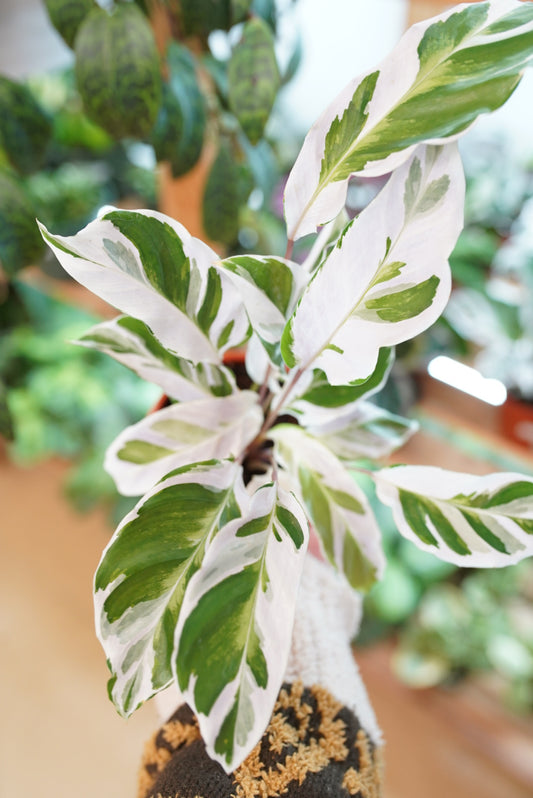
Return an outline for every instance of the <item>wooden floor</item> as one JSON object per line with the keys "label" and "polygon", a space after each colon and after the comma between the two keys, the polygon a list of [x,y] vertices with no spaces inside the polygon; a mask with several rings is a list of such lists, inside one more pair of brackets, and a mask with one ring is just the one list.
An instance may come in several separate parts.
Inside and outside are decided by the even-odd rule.
{"label": "wooden floor", "polygon": [[[149,704],[127,722],[117,716],[106,695],[107,672],[102,651],[94,635],[91,594],[92,575],[110,533],[103,515],[77,516],[60,494],[65,465],[56,461],[28,470],[18,469],[0,455],[1,556],[0,642],[2,659],[0,746],[0,798],[71,798],[135,798],[136,770],[144,741],[156,726],[155,709]],[[533,794],[533,738],[496,717],[490,744],[467,729],[464,701],[460,708],[452,694],[416,694],[395,682],[388,665],[389,651],[384,647],[358,652],[358,659],[387,741],[386,798],[530,798]],[[457,456],[450,445],[422,434],[411,445],[404,459],[426,462],[436,461],[459,470],[488,470],[470,456]],[[509,767],[514,758],[517,764],[515,777]],[[437,418],[439,407],[431,408]]]}

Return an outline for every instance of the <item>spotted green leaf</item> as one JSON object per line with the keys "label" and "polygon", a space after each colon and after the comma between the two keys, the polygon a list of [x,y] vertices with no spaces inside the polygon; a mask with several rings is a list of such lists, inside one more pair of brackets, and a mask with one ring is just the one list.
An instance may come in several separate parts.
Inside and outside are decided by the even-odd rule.
{"label": "spotted green leaf", "polygon": [[76,35],[81,24],[90,12],[97,8],[95,0],[45,0],[45,4],[50,20],[55,28],[69,47],[73,47]]}
{"label": "spotted green leaf", "polygon": [[218,257],[209,247],[189,234],[183,226],[169,217],[154,211],[112,211],[89,225],[73,237],[53,236],[41,225],[43,236],[69,274],[95,293],[124,312],[145,322],[163,346],[196,364],[202,361],[219,364],[226,349],[240,345],[249,335],[249,325],[243,305],[227,274],[217,267]]}
{"label": "spotted green leaf", "polygon": [[335,568],[344,575],[353,588],[366,591],[381,576],[385,565],[380,533],[371,509],[365,495],[331,450],[321,442],[300,428],[293,425],[278,425],[271,431],[277,461],[289,474],[296,494],[305,510],[311,524],[318,534],[326,557]]}
{"label": "spotted green leaf", "polygon": [[168,82],[163,83],[162,99],[154,128],[152,132],[152,139],[157,159],[169,162],[174,178],[189,172],[198,161],[202,152],[207,118],[206,113],[206,103],[198,82],[195,63],[189,50],[173,41],[167,49],[166,62],[168,73]]}
{"label": "spotted green leaf", "polygon": [[81,345],[106,353],[133,371],[140,377],[161,387],[165,394],[175,401],[182,402],[215,396],[221,397],[233,393],[236,389],[234,376],[231,371],[223,366],[202,362],[197,364],[173,354],[163,347],[144,323],[131,317],[121,316],[114,320],[96,325],[75,342]]}
{"label": "spotted green leaf", "polygon": [[174,660],[174,668],[178,683],[186,701],[195,710],[208,754],[230,772],[241,763],[261,738],[268,723],[281,685],[289,653],[296,597],[308,540],[307,524],[301,508],[293,496],[271,484],[262,487],[252,497],[247,511],[220,530],[207,550],[201,570],[191,578],[181,611],[175,638],[177,654]]}
{"label": "spotted green leaf", "polygon": [[391,507],[399,531],[420,548],[431,552],[441,559],[463,566],[480,567],[501,567],[515,563],[533,554],[533,479],[520,474],[504,473],[476,476],[448,471],[436,467],[399,466],[381,470],[375,474],[378,499]]}
{"label": "spotted green leaf", "polygon": [[[287,365],[303,370],[320,368],[331,385],[343,385],[366,378],[376,370],[380,348],[392,346],[416,336],[436,320],[446,305],[450,290],[450,274],[448,259],[463,225],[464,179],[460,158],[455,143],[442,146],[422,146],[417,148],[409,160],[395,171],[386,185],[370,205],[348,226],[327,258],[315,272],[282,336],[281,351]],[[428,257],[427,243],[431,241],[431,257]]]}
{"label": "spotted green leaf", "polygon": [[153,34],[145,15],[133,3],[117,4],[111,14],[98,7],[85,18],[78,31],[75,41],[75,70],[77,86],[87,115],[114,137],[144,137],[150,134],[157,116],[161,95],[161,78],[159,58]]}
{"label": "spotted green leaf", "polygon": [[406,160],[419,142],[434,142],[456,136],[466,130],[480,114],[499,108],[515,89],[523,71],[533,56],[533,5],[515,0],[493,0],[489,2],[466,4],[452,8],[439,16],[416,25],[407,31],[396,47],[378,67],[352,80],[321,116],[308,134],[288,181],[285,196],[285,209],[289,238],[294,239],[314,231],[318,225],[333,219],[344,206],[348,179],[353,174],[372,176],[387,174]]}
{"label": "spotted green leaf", "polygon": [[37,264],[43,254],[44,246],[35,221],[35,209],[22,181],[16,178],[14,174],[0,169],[0,266],[7,276],[13,276],[17,271],[26,266]]}
{"label": "spotted green leaf", "polygon": [[122,521],[104,552],[95,577],[95,602],[97,633],[105,651],[111,672],[110,695],[119,713],[128,717],[144,702],[172,681],[171,661],[174,648],[174,633],[188,582],[200,566],[209,542],[229,520],[240,516],[248,500],[242,484],[241,468],[232,461],[200,463],[177,470],[147,494]]}
{"label": "spotted green leaf", "polygon": [[0,147],[4,152],[9,162],[20,174],[27,175],[42,167],[51,135],[52,127],[49,119],[27,87],[0,74]]}
{"label": "spotted green leaf", "polygon": [[261,137],[273,106],[280,83],[280,77],[275,54],[273,36],[266,22],[257,16],[244,23],[241,40],[235,46],[228,64],[228,98],[230,107],[237,118],[244,132],[252,144],[257,144]]}
{"label": "spotted green leaf", "polygon": [[263,418],[255,393],[250,391],[239,391],[231,395],[219,398],[198,399],[170,406],[149,415],[136,424],[125,429],[107,449],[104,466],[115,481],[120,492],[125,495],[140,496],[166,474],[176,468],[209,459],[223,459],[232,456],[237,458],[259,431]]}

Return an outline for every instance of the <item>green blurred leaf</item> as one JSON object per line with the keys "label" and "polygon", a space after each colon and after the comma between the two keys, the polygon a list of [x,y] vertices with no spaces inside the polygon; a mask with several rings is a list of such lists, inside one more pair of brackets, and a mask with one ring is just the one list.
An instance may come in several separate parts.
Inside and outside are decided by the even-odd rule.
{"label": "green blurred leaf", "polygon": [[78,31],[81,24],[89,13],[97,7],[95,0],[44,0],[47,11],[51,22],[68,46],[72,48]]}
{"label": "green blurred leaf", "polygon": [[35,221],[35,209],[21,182],[15,176],[0,170],[0,265],[8,276],[14,275],[17,271],[26,266],[37,262],[44,250],[44,246]]}
{"label": "green blurred leaf", "polygon": [[43,163],[47,146],[51,135],[51,125],[48,117],[38,104],[28,88],[0,75],[0,144],[3,148],[11,165],[22,174],[28,174],[38,169]]}
{"label": "green blurred leaf", "polygon": [[206,234],[209,239],[231,246],[236,242],[239,231],[240,183],[241,173],[238,165],[235,161],[229,143],[222,139],[217,156],[211,168],[207,180],[203,200],[203,226]]}
{"label": "green blurred leaf", "polygon": [[252,144],[256,144],[262,136],[280,85],[280,77],[275,54],[272,34],[267,24],[259,18],[255,18],[244,24],[241,41],[235,46],[228,65],[229,103],[242,128]]}
{"label": "green blurred leaf", "polygon": [[161,98],[161,82],[159,58],[151,28],[143,13],[131,2],[116,7],[111,15],[100,9],[91,12],[79,29],[75,45],[77,85],[88,116],[113,136],[119,138],[129,136],[142,138],[149,135],[155,122]]}

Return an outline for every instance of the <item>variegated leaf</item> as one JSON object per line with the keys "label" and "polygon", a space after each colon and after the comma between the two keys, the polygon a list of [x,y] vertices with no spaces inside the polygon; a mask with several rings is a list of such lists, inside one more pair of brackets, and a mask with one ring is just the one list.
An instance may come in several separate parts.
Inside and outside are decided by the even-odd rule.
{"label": "variegated leaf", "polygon": [[176,468],[207,459],[237,457],[258,432],[264,419],[257,401],[257,394],[251,391],[240,391],[227,397],[194,400],[183,404],[175,404],[151,414],[136,424],[127,428],[116,438],[107,451],[104,466],[113,478],[120,492],[125,495],[142,495],[167,473]]}
{"label": "variegated leaf", "polygon": [[202,569],[190,581],[177,628],[175,669],[179,686],[186,700],[198,716],[201,733],[209,754],[230,772],[241,763],[259,740],[268,724],[283,677],[289,652],[296,596],[308,539],[307,521],[299,505],[292,495],[271,484],[262,487],[252,497],[248,511],[243,517],[229,522],[214,539],[205,556]]}
{"label": "variegated leaf", "polygon": [[249,326],[244,307],[227,274],[217,266],[218,256],[204,243],[190,235],[184,227],[169,217],[154,211],[112,211],[89,225],[73,237],[53,236],[41,225],[42,234],[67,272],[86,287],[122,311],[146,323],[163,346],[195,363],[205,361],[217,364],[221,362],[221,355],[226,349],[240,345],[249,336]]}
{"label": "variegated leaf", "polygon": [[255,332],[268,344],[278,344],[283,329],[308,281],[309,277],[299,264],[282,258],[244,255],[228,258],[222,261],[221,266],[230,272],[242,297],[251,324]]}
{"label": "variegated leaf", "polygon": [[340,410],[329,409],[329,420],[324,413],[320,424],[307,426],[307,429],[343,461],[352,462],[365,458],[378,459],[387,456],[404,444],[418,430],[418,423],[391,413],[369,402],[359,401]]}
{"label": "variegated leaf", "polygon": [[463,566],[482,567],[501,567],[515,563],[533,554],[533,478],[513,473],[500,473],[478,476],[448,471],[436,467],[398,466],[379,471],[375,475],[378,499],[391,507],[399,531],[420,548],[431,552],[441,559]]}
{"label": "variegated leaf", "polygon": [[282,354],[287,365],[304,370],[311,368],[323,370],[329,383],[343,385],[368,376],[376,367],[380,348],[393,345],[416,336],[436,320],[441,313],[449,297],[451,278],[447,261],[463,225],[464,178],[460,157],[455,144],[440,146],[419,147],[408,162],[394,172],[386,186],[369,206],[346,229],[335,248],[315,274],[284,331],[281,343]]}
{"label": "variegated leaf", "polygon": [[344,205],[348,178],[354,174],[370,176],[384,175],[395,169],[409,157],[415,144],[426,141],[433,143],[459,134],[466,130],[480,114],[499,108],[516,88],[522,72],[533,56],[533,5],[516,0],[493,0],[486,2],[457,6],[436,17],[417,24],[407,31],[391,54],[376,68],[352,80],[320,117],[308,134],[288,181],[285,194],[285,210],[289,238],[294,239],[315,231],[316,227],[334,218]]}
{"label": "variegated leaf", "polygon": [[333,453],[327,447],[300,428],[293,425],[278,425],[271,430],[270,435],[275,444],[275,456],[278,462],[291,476],[296,493],[305,509],[311,523],[318,534],[326,557],[346,578],[354,589],[367,590],[382,576],[385,563],[379,529],[365,495]]}
{"label": "variegated leaf", "polygon": [[346,407],[354,405],[363,397],[368,398],[381,389],[386,382],[394,362],[395,353],[393,348],[380,348],[375,370],[368,379],[357,381],[353,384],[345,385],[332,385],[328,382],[325,373],[317,369],[310,374],[308,380],[306,375],[296,384],[294,390],[289,397],[285,409],[297,418],[303,427],[309,427],[326,423],[334,416],[345,412]]}
{"label": "variegated leaf", "polygon": [[122,316],[113,320],[96,325],[75,342],[81,345],[106,353],[122,364],[134,371],[140,377],[161,387],[167,396],[178,402],[184,402],[214,396],[226,396],[236,391],[235,379],[231,371],[223,366],[204,362],[196,364],[173,354],[163,347],[144,323],[131,317]]}
{"label": "variegated leaf", "polygon": [[242,469],[233,462],[217,462],[213,461],[185,467],[174,472],[147,494],[137,506],[124,518],[104,552],[95,577],[95,602],[97,633],[106,653],[112,676],[109,686],[110,695],[120,714],[128,717],[145,701],[172,681],[171,661],[174,644],[174,633],[185,591],[191,577],[199,568],[210,540],[229,520],[239,517],[246,508],[248,497],[242,483]]}

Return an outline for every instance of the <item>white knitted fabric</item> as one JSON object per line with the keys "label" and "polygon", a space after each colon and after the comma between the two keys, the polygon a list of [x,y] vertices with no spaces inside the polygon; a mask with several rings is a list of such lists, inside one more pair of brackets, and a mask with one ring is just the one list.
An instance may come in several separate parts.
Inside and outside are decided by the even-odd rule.
{"label": "white knitted fabric", "polygon": [[[362,600],[333,569],[308,553],[305,562],[297,601],[291,648],[284,679],[289,682],[299,679],[307,686],[319,684],[325,687],[357,716],[361,725],[376,745],[382,744],[382,736],[351,650],[350,642],[359,628],[362,611]],[[161,722],[165,722],[183,701],[176,686],[171,687],[156,695],[156,703]]]}
{"label": "white knitted fabric", "polygon": [[354,658],[350,643],[359,629],[362,612],[362,597],[351,589],[342,577],[329,566],[312,556],[307,555],[298,596],[290,655],[284,679],[290,682],[300,678],[307,687],[318,683],[325,687],[340,701],[354,712],[362,726],[376,745],[382,744],[382,735]]}

